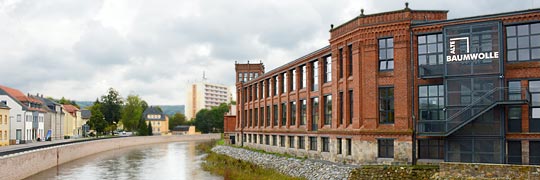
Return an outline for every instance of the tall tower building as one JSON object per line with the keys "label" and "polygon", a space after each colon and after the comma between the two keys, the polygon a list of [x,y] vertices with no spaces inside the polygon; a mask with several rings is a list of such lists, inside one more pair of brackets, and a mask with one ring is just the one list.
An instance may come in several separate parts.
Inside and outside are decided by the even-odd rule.
{"label": "tall tower building", "polygon": [[212,107],[218,106],[222,103],[226,103],[230,102],[230,92],[228,87],[224,85],[219,84],[215,84],[203,82],[197,82],[199,83],[194,83],[187,87],[186,105],[185,110],[186,119],[190,120],[195,117],[197,112],[202,109],[209,109]]}

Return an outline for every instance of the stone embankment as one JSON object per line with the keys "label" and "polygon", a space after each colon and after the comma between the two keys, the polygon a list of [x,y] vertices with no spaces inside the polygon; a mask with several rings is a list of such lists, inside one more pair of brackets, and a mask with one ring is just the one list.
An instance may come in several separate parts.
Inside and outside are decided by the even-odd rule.
{"label": "stone embankment", "polygon": [[308,179],[330,179],[328,180],[348,179],[350,174],[353,169],[358,168],[357,166],[344,165],[323,161],[307,159],[298,159],[257,152],[244,149],[227,146],[217,146],[212,149],[213,152],[220,154],[229,156],[233,158],[249,162],[261,166],[265,168],[274,169],[281,173],[295,177],[302,177]]}

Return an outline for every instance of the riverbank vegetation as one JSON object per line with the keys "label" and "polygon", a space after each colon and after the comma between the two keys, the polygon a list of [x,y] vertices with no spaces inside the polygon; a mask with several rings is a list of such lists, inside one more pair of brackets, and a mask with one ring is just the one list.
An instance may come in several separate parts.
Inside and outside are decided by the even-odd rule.
{"label": "riverbank vegetation", "polygon": [[197,145],[197,149],[200,151],[208,154],[204,161],[201,165],[203,169],[212,173],[220,175],[224,177],[224,179],[240,179],[238,180],[247,179],[257,179],[266,180],[277,179],[290,180],[303,179],[301,178],[297,178],[285,175],[271,169],[266,169],[251,163],[244,161],[235,159],[228,156],[215,153],[210,149],[220,142],[218,141],[210,141],[205,143],[201,143]]}

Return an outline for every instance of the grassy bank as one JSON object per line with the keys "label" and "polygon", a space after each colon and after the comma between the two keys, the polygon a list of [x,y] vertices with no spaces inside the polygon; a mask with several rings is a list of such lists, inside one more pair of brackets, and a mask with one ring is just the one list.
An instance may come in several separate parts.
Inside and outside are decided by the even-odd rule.
{"label": "grassy bank", "polygon": [[219,141],[211,141],[206,143],[202,143],[197,146],[197,150],[207,153],[208,155],[205,160],[201,165],[203,169],[212,173],[220,175],[224,177],[224,179],[260,179],[264,180],[277,179],[291,180],[296,179],[302,179],[288,176],[271,169],[266,169],[251,163],[244,161],[235,159],[228,156],[223,155],[212,152],[211,148],[220,143]]}

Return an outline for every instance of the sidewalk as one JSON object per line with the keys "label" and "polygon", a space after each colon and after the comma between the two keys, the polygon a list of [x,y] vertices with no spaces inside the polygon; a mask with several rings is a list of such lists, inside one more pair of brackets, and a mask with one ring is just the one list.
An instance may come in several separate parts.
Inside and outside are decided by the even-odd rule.
{"label": "sidewalk", "polygon": [[46,145],[72,141],[83,140],[88,138],[78,138],[76,139],[65,139],[49,141],[36,142],[25,144],[21,144],[6,146],[0,146],[0,152],[4,152],[9,151],[21,149],[30,147]]}

